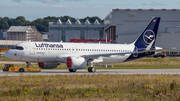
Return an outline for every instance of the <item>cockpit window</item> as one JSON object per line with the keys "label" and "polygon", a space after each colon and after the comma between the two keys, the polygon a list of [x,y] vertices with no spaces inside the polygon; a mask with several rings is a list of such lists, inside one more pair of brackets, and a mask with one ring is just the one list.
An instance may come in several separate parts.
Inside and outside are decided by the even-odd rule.
{"label": "cockpit window", "polygon": [[13,46],[11,49],[23,50],[25,49],[21,46]]}

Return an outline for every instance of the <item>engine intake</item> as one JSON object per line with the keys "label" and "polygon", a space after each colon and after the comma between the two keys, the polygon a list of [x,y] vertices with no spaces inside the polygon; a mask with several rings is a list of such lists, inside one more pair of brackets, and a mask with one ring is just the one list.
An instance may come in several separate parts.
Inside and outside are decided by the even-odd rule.
{"label": "engine intake", "polygon": [[87,60],[85,58],[77,57],[68,57],[66,60],[66,64],[67,68],[72,69],[81,69],[86,68],[87,64]]}

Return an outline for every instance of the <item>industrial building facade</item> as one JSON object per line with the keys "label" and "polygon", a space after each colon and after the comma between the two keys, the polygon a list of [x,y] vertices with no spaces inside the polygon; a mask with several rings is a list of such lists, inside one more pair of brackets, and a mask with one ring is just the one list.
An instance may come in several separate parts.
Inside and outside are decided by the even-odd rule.
{"label": "industrial building facade", "polygon": [[152,17],[161,17],[158,33],[156,41],[156,46],[167,48],[175,47],[176,49],[177,50],[172,50],[166,53],[171,54],[180,54],[180,45],[179,47],[180,39],[180,10],[174,9],[112,9],[109,14],[105,17],[104,22],[105,27],[104,30],[107,35],[108,39],[112,40],[113,43],[122,43],[120,44],[128,43],[132,43],[139,35],[145,28],[148,24]]}
{"label": "industrial building facade", "polygon": [[54,42],[58,42],[62,41],[66,42],[70,42],[70,39],[103,39],[104,37],[104,25],[103,23],[99,23],[97,20],[94,22],[89,22],[87,19],[86,22],[80,22],[78,19],[76,22],[72,22],[69,20],[66,21],[68,22],[61,22],[60,18],[57,22],[49,22],[49,41]]}
{"label": "industrial building facade", "polygon": [[107,15],[104,20],[104,23],[101,23],[101,24],[97,21],[93,22],[89,22],[88,20],[85,22],[81,22],[78,20],[74,23],[73,23],[69,20],[66,22],[62,22],[59,20],[56,22],[49,22],[49,41],[57,42],[60,41],[70,42],[70,39],[106,39],[106,36],[109,41],[114,44],[117,43],[121,44],[128,43],[126,44],[131,43],[135,40],[148,24],[150,20],[154,17],[161,17],[156,43],[156,46],[164,48],[170,48],[175,46],[176,50],[171,50],[166,53],[171,54],[175,54],[180,55],[180,45],[179,47],[180,39],[180,10],[178,9],[112,9]]}
{"label": "industrial building facade", "polygon": [[43,39],[41,33],[37,31],[36,27],[34,26],[11,26],[7,31],[6,40],[10,40],[25,41],[43,41]]}

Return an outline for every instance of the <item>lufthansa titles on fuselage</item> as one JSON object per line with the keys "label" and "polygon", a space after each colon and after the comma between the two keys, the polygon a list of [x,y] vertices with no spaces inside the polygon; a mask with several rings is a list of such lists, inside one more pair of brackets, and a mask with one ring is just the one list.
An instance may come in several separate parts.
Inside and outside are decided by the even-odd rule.
{"label": "lufthansa titles on fuselage", "polygon": [[41,44],[37,43],[39,44],[35,43],[36,48],[37,47],[41,47],[52,48],[63,48],[63,45],[61,44],[54,44],[42,43]]}

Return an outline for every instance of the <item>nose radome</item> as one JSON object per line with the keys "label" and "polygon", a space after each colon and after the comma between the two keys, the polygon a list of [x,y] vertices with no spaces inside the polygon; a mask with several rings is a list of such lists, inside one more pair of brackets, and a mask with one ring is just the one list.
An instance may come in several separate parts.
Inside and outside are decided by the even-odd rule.
{"label": "nose radome", "polygon": [[7,52],[9,51],[6,51],[4,55],[7,59]]}
{"label": "nose radome", "polygon": [[6,51],[4,55],[6,58],[9,58],[9,51]]}

